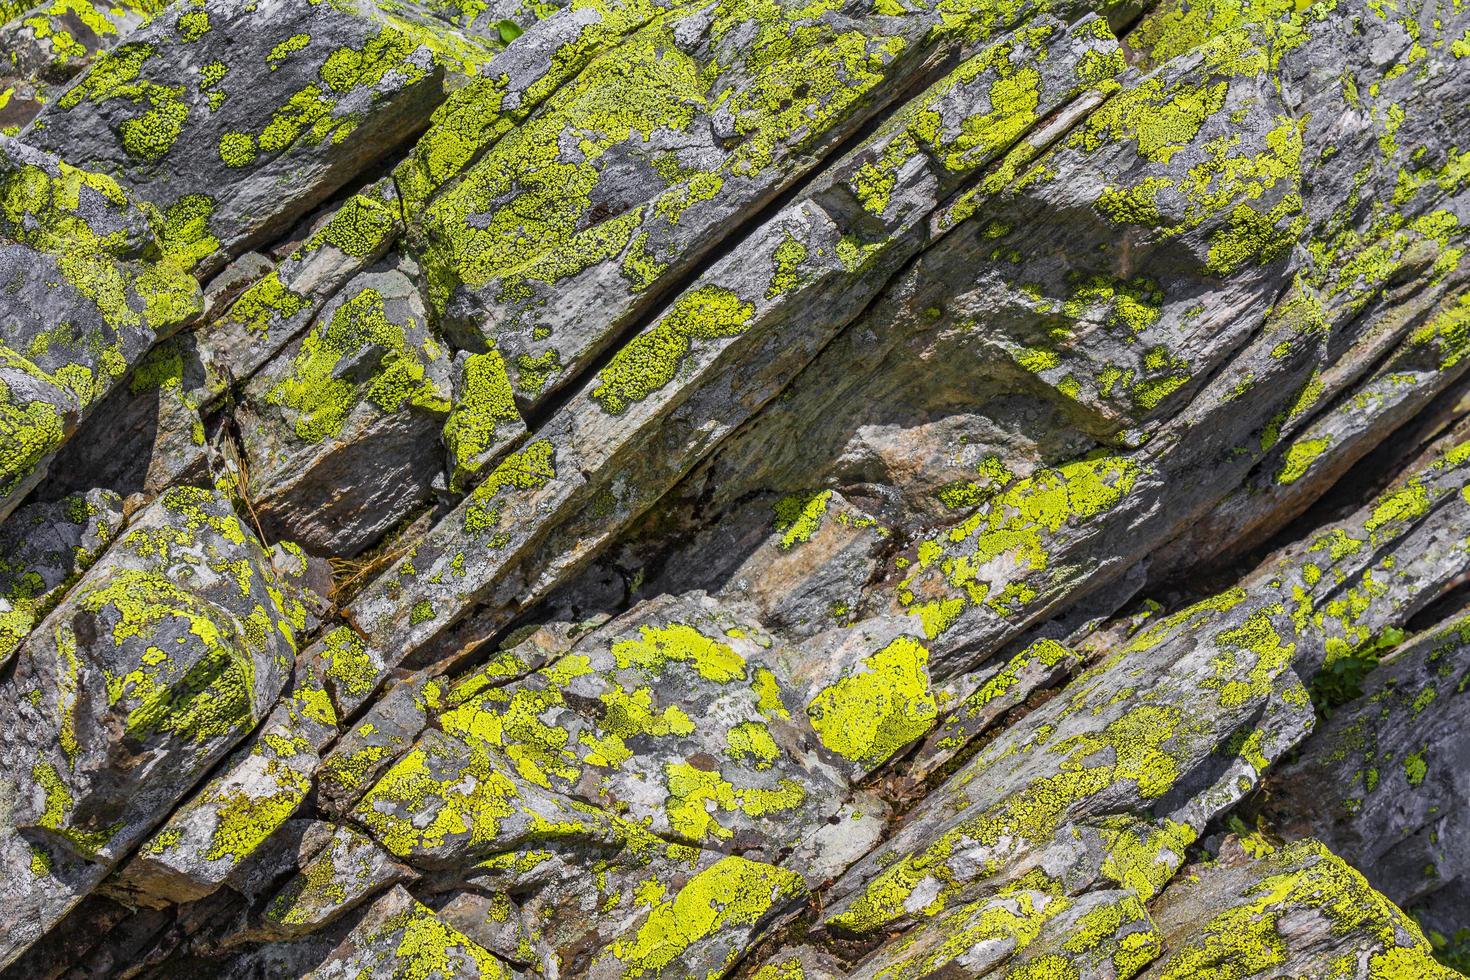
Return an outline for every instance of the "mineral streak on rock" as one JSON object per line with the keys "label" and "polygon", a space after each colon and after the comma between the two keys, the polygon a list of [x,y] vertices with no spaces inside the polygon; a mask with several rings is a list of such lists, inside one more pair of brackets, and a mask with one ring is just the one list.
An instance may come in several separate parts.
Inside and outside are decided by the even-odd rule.
{"label": "mineral streak on rock", "polygon": [[1447,980],[1470,968],[1470,261],[1470,6],[1436,0],[548,0],[0,0],[0,901],[0,980],[69,977],[976,980]]}

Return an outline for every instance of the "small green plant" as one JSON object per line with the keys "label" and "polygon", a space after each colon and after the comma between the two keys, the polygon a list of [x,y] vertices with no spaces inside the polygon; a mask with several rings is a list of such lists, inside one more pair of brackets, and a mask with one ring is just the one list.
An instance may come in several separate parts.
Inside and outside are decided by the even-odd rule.
{"label": "small green plant", "polygon": [[1464,975],[1470,976],[1470,928],[1459,928],[1450,938],[1433,929],[1424,929],[1431,944],[1434,957],[1438,962]]}
{"label": "small green plant", "polygon": [[1325,718],[1330,716],[1333,709],[1362,696],[1362,683],[1370,672],[1376,668],[1384,656],[1402,642],[1405,634],[1400,629],[1389,627],[1348,652],[1329,657],[1310,685],[1311,698],[1319,714]]}

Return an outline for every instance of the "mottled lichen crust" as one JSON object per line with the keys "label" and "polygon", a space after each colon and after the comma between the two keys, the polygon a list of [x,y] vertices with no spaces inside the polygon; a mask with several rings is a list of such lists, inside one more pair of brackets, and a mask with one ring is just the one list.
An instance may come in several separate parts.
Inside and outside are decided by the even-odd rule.
{"label": "mottled lichen crust", "polygon": [[[729,944],[726,933],[733,927],[755,928],[761,920],[802,892],[802,881],[796,873],[736,856],[727,856],[695,875],[671,898],[652,907],[634,933],[614,942],[592,964],[590,975],[632,978],[663,975],[665,971],[687,969],[697,962],[711,974],[718,974],[740,956],[741,946]],[[720,946],[726,947],[721,961]]]}
{"label": "mottled lichen crust", "polygon": [[1156,915],[1171,947],[1150,975],[1166,980],[1181,980],[1223,970],[1242,978],[1273,975],[1274,968],[1287,963],[1303,975],[1348,976],[1379,980],[1414,977],[1426,980],[1451,980],[1461,975],[1433,961],[1429,942],[1413,921],[1370,887],[1363,876],[1315,841],[1303,840],[1261,859],[1199,868],[1163,901]]}
{"label": "mottled lichen crust", "polygon": [[[1465,774],[1455,761],[1463,750],[1466,691],[1470,686],[1470,623],[1463,615],[1409,640],[1383,656],[1383,664],[1363,678],[1361,696],[1335,710],[1310,743],[1274,780],[1270,815],[1284,828],[1318,837],[1337,854],[1367,875],[1372,884],[1419,914],[1421,924],[1449,936],[1457,929],[1455,912],[1467,888],[1461,860],[1469,819],[1458,786]],[[1364,671],[1379,651],[1369,647],[1339,666]]]}
{"label": "mottled lichen crust", "polygon": [[[305,0],[279,0],[259,6],[217,2],[171,9],[98,58],[90,69],[22,132],[31,145],[62,150],[70,161],[102,171],[188,228],[176,247],[180,258],[203,273],[217,271],[227,259],[258,243],[272,227],[293,221],[327,198],[375,156],[412,134],[418,114],[429,111],[443,97],[441,45],[435,36],[368,3],[310,3]],[[207,62],[195,57],[201,38],[216,31],[233,39]]]}
{"label": "mottled lichen crust", "polygon": [[[402,230],[402,213],[391,182],[385,179],[356,192],[322,220],[310,236],[269,271],[247,287],[200,332],[202,355],[219,376],[241,379],[249,378],[307,327],[326,302],[354,276],[382,258]],[[224,393],[222,384],[206,392],[211,400]]]}
{"label": "mottled lichen crust", "polygon": [[7,284],[3,341],[0,345],[0,514],[7,514],[44,474],[46,463],[75,430],[80,421],[146,352],[156,336],[173,331],[199,313],[199,289],[180,262],[168,253],[168,232],[106,176],[82,170],[0,135],[0,275]]}
{"label": "mottled lichen crust", "polygon": [[165,5],[154,0],[110,0],[96,3],[89,0],[55,0],[35,5],[20,0],[12,18],[10,4],[0,4],[0,49],[7,53],[0,65],[0,134],[14,136],[45,105],[54,100],[65,87],[65,81],[85,68],[99,52],[106,50],[161,11]]}
{"label": "mottled lichen crust", "polygon": [[[0,0],[0,123],[40,111],[21,143],[0,141],[0,372],[11,406],[0,510],[34,493],[0,536],[1,964],[23,976],[116,970],[233,976],[913,978],[957,975],[1024,980],[1304,976],[1441,977],[1466,902],[1460,620],[1405,638],[1461,601],[1470,575],[1464,240],[1470,170],[1453,134],[1470,130],[1470,6],[1416,1],[1160,0],[1156,2],[825,0],[188,0],[164,9],[55,0],[29,13]],[[1428,938],[1336,858],[1296,837],[1322,836],[1435,931]],[[163,337],[195,314],[195,275],[206,284],[200,329]],[[1238,561],[1270,541],[1271,558],[1241,578]]]}
{"label": "mottled lichen crust", "polygon": [[[295,652],[295,632],[270,563],[225,500],[197,488],[174,488],[137,517],[18,651],[16,671],[3,690],[5,710],[30,737],[9,741],[0,757],[7,773],[28,773],[33,781],[14,800],[10,828],[0,835],[0,853],[9,869],[32,861],[17,829],[31,835],[36,849],[64,873],[62,855],[71,852],[93,863],[79,881],[95,881],[136,844],[200,777],[265,716],[282,688]],[[38,889],[27,913],[32,930],[52,925],[80,895],[64,878]]]}
{"label": "mottled lichen crust", "polygon": [[[532,596],[509,587],[505,572],[524,562],[529,576],[550,584],[567,564],[555,552],[565,540],[580,554],[607,541],[613,532],[663,494],[690,464],[764,404],[822,345],[847,324],[890,273],[920,248],[927,231],[923,221],[940,200],[1000,154],[1002,138],[985,143],[984,133],[1017,123],[992,111],[991,94],[1056,26],[1020,42],[991,45],[955,80],[943,82],[828,171],[798,198],[753,233],[744,252],[717,262],[611,359],[542,429],[545,434],[514,454],[451,515],[423,538],[414,558],[369,586],[351,612],[379,649],[391,650],[433,636],[494,585],[508,602],[523,603]],[[1080,51],[1048,63],[1038,104],[1044,109],[1101,83],[1096,76],[1076,70],[1092,51],[1116,51],[1116,42],[1092,19],[1076,30]],[[891,167],[912,154],[918,169],[904,169],[905,184],[877,216],[860,205],[860,190],[884,148],[895,148]],[[680,447],[661,445],[655,454],[643,451],[656,439],[657,420],[675,416],[701,419]],[[802,288],[772,291],[768,279],[791,254],[791,239],[806,243],[807,259],[799,266]],[[952,130],[933,126],[934,102],[959,105]],[[510,520],[502,499],[515,501],[516,515],[535,513],[536,521]],[[852,212],[823,202],[824,195],[853,203]],[[544,559],[527,556],[535,546],[553,549]],[[494,545],[489,555],[473,546],[481,539]],[[765,344],[779,335],[779,348]]]}
{"label": "mottled lichen crust", "polygon": [[273,898],[265,911],[270,935],[287,937],[312,933],[351,910],[367,897],[397,882],[412,877],[410,870],[390,860],[384,851],[369,838],[348,826],[336,826],[323,846]]}
{"label": "mottled lichen crust", "polygon": [[[321,552],[349,557],[371,544],[424,499],[427,480],[420,475],[439,459],[432,440],[451,410],[450,353],[430,327],[418,290],[410,278],[415,270],[391,256],[344,283],[305,333],[291,342],[251,380],[243,395],[252,420],[242,433],[243,448],[251,470],[256,511],[275,529]],[[368,457],[377,463],[385,485],[343,487],[331,476]]]}
{"label": "mottled lichen crust", "polygon": [[[563,375],[596,354],[643,305],[642,294],[707,251],[724,227],[794,180],[881,104],[880,85],[923,59],[934,18],[919,12],[880,17],[869,2],[801,8],[773,4],[677,5],[631,30],[613,55],[596,58],[551,97],[530,122],[499,139],[426,213],[421,224],[432,300],[454,333],[481,344],[480,331],[504,353],[520,398],[529,402],[561,385]],[[559,144],[565,130],[583,134],[575,145]]]}
{"label": "mottled lichen crust", "polygon": [[450,487],[458,491],[477,481],[476,477],[486,466],[525,433],[525,426],[516,407],[512,387],[503,358],[498,351],[492,350],[482,354],[469,354],[456,364],[454,405],[443,429],[443,439],[449,455]]}
{"label": "mottled lichen crust", "polygon": [[405,890],[398,886],[378,900],[326,961],[308,975],[316,980],[345,980],[362,976],[418,978],[425,980],[448,980],[452,977],[470,980],[508,980],[513,974],[504,964],[416,900]]}
{"label": "mottled lichen crust", "polygon": [[[1463,553],[1458,534],[1444,542],[1439,529],[1462,521],[1470,502],[1459,490],[1470,454],[1462,446],[1429,463],[1340,525],[1326,528],[1289,559],[1268,564],[1253,577],[1252,588],[1231,590],[1152,625],[1064,688],[1060,695],[1004,732],[930,797],[900,833],[851,870],[828,917],[833,927],[860,933],[944,910],[978,873],[994,876],[1050,853],[1087,881],[1100,873],[1149,898],[1172,876],[1188,846],[1210,818],[1258,783],[1267,766],[1311,730],[1314,716],[1302,681],[1408,617],[1403,599],[1466,560],[1444,556]],[[1115,825],[1085,816],[1094,800],[1125,792],[1147,816]],[[1175,797],[1179,786],[1191,786],[1190,801],[1174,811],[1151,811],[1152,801]],[[1068,823],[1087,828],[1073,845],[1054,835]],[[1221,746],[1214,732],[1238,733]]]}
{"label": "mottled lichen crust", "polygon": [[101,555],[123,524],[120,499],[114,493],[100,490],[73,495],[55,503],[34,503],[15,512],[0,530],[0,598],[5,608],[0,614],[0,663],[6,662],[30,631],[66,592],[67,587]]}
{"label": "mottled lichen crust", "polygon": [[196,901],[214,893],[272,840],[301,806],[312,786],[312,775],[320,762],[316,748],[336,733],[336,717],[326,693],[313,687],[298,688],[277,708],[225,769],[176,809],[164,826],[148,839],[116,878],[132,892],[153,901],[181,902]]}
{"label": "mottled lichen crust", "polygon": [[[797,701],[789,686],[775,675],[763,650],[771,644],[756,628],[727,616],[712,616],[706,603],[674,604],[604,627],[546,666],[510,684],[497,682],[505,670],[498,661],[451,686],[430,732],[368,791],[357,813],[401,857],[440,861],[444,848],[467,832],[472,846],[484,846],[504,838],[503,818],[516,816],[517,784],[539,789],[532,799],[567,798],[558,809],[604,815],[588,824],[562,817],[560,832],[546,822],[540,834],[606,834],[611,813],[672,840],[706,848],[770,854],[799,842],[827,819],[843,780],[811,751],[787,705]],[[448,761],[466,765],[467,778],[499,787],[493,800],[471,792],[446,824],[449,803],[424,778],[454,784]],[[437,811],[429,832],[414,830]],[[697,726],[694,717],[719,720]]]}

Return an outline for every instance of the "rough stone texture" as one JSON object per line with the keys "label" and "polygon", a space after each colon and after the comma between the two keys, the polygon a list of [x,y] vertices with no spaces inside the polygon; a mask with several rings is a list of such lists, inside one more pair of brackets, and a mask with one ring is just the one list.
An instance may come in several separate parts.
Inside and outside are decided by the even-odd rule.
{"label": "rough stone texture", "polygon": [[0,49],[7,53],[0,67],[0,85],[6,94],[0,101],[0,133],[13,136],[49,102],[53,100],[93,59],[149,20],[165,7],[154,0],[99,3],[57,0],[32,6],[21,0],[0,7],[4,22],[0,27]]}
{"label": "rough stone texture", "polygon": [[1464,788],[1467,727],[1464,721],[1467,669],[1470,665],[1470,624],[1462,618],[1407,641],[1373,671],[1361,697],[1338,709],[1294,762],[1273,779],[1272,808],[1285,828],[1315,836],[1364,872],[1377,888],[1444,934],[1463,928],[1462,912],[1470,898],[1463,870],[1470,843],[1470,821]]}
{"label": "rough stone texture", "polygon": [[[293,222],[410,133],[441,96],[441,69],[428,48],[434,35],[394,25],[376,7],[274,0],[260,4],[221,3],[170,7],[104,55],[24,129],[24,141],[41,148],[64,149],[77,164],[107,173],[163,213],[175,232],[177,253],[206,273],[271,236],[272,229]],[[215,32],[226,40],[211,44]]]}
{"label": "rough stone texture", "polygon": [[[271,536],[286,536],[319,553],[349,558],[374,542],[428,496],[432,477],[442,465],[436,438],[451,407],[448,355],[428,327],[418,291],[408,276],[416,270],[409,264],[396,267],[373,267],[349,280],[325,307],[311,327],[259,371],[245,389],[239,419],[254,511]],[[352,476],[370,467],[381,479],[359,484]]]}
{"label": "rough stone texture", "polygon": [[189,788],[270,710],[289,672],[295,643],[290,606],[263,552],[250,538],[227,501],[202,490],[176,487],[135,517],[128,529],[20,646],[2,700],[11,729],[0,759],[8,822],[0,848],[18,913],[7,947],[14,953],[58,918],[163,819]]}
{"label": "rough stone texture", "polygon": [[1435,980],[1470,966],[1466,596],[1470,583],[1470,265],[1465,262],[1470,205],[1470,9],[1456,3],[1256,0],[821,0],[489,0],[180,0],[174,3],[0,0],[0,899],[0,977],[647,978],[1096,980],[1306,977]]}
{"label": "rough stone texture", "polygon": [[153,214],[132,202],[118,184],[103,174],[83,170],[21,142],[0,135],[0,276],[7,297],[0,325],[0,381],[4,396],[0,406],[0,514],[7,514],[43,479],[48,463],[82,421],[160,336],[165,336],[199,313],[199,287],[185,272],[188,265],[169,251],[167,234]]}
{"label": "rough stone texture", "polygon": [[75,495],[54,503],[37,502],[18,509],[0,529],[0,552],[6,556],[0,570],[0,590],[5,606],[0,633],[0,661],[7,661],[31,630],[64,593],[67,586],[97,559],[123,525],[122,502],[114,492],[96,489],[84,495]]}
{"label": "rough stone texture", "polygon": [[1253,861],[1237,849],[1220,862],[1192,871],[1157,907],[1157,921],[1170,950],[1140,975],[1150,980],[1201,976],[1224,969],[1242,976],[1316,976],[1453,978],[1460,975],[1434,962],[1422,933],[1402,912],[1371,888],[1363,877],[1317,841],[1305,839]]}

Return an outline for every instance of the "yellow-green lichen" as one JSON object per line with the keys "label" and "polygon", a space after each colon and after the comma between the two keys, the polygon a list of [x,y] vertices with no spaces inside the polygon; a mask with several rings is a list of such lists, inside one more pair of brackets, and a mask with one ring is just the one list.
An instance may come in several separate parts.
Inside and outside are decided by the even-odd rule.
{"label": "yellow-green lichen", "polygon": [[773,504],[776,531],[781,532],[779,547],[787,552],[797,545],[809,541],[819,528],[827,509],[833,491],[826,490],[807,493],[802,492],[786,495]]}
{"label": "yellow-green lichen", "polygon": [[681,296],[657,323],[624,346],[599,373],[599,383],[591,394],[609,414],[620,415],[635,403],[643,400],[673,380],[681,364],[690,355],[696,341],[724,339],[738,335],[748,328],[755,308],[724,287],[704,286]]}
{"label": "yellow-green lichen", "polygon": [[[438,414],[447,413],[450,405],[427,375],[425,364],[444,355],[436,348],[425,350],[410,340],[410,326],[389,321],[382,296],[376,289],[365,288],[341,304],[324,324],[319,323],[304,339],[292,362],[290,375],[273,385],[264,398],[268,403],[286,408],[294,418],[294,431],[303,441],[318,442],[339,435],[349,415],[361,400],[369,400],[384,412],[395,413],[407,405]],[[337,370],[342,360],[366,349],[377,354],[377,363],[367,383],[358,384]]]}
{"label": "yellow-green lichen", "polygon": [[451,488],[461,489],[483,463],[482,455],[496,444],[498,430],[521,421],[503,359],[498,352],[468,355],[463,367],[463,388],[444,426],[443,437],[452,459]]}
{"label": "yellow-green lichen", "polygon": [[640,638],[619,641],[612,646],[612,653],[620,668],[636,667],[656,674],[670,661],[688,664],[704,679],[722,684],[747,678],[746,660],[729,646],[706,636],[691,626],[675,623],[662,627],[640,627]]}
{"label": "yellow-green lichen", "polygon": [[863,670],[846,676],[818,692],[805,709],[824,746],[847,759],[873,767],[930,730],[937,716],[937,706],[927,674],[928,649],[912,639],[901,636],[863,660]]}
{"label": "yellow-green lichen", "polygon": [[476,536],[491,534],[487,544],[493,548],[503,547],[508,539],[508,532],[501,530],[501,513],[507,495],[513,491],[535,491],[545,486],[555,478],[555,448],[549,440],[542,439],[532,443],[524,449],[510,455],[479,485],[466,501],[463,520],[465,531]]}
{"label": "yellow-green lichen", "polygon": [[[694,946],[716,942],[723,932],[734,929],[748,931],[775,909],[805,891],[799,874],[736,856],[727,856],[692,877],[674,897],[652,909],[635,934],[615,941],[604,955],[621,965],[625,978],[661,975]],[[729,962],[739,955],[741,943],[732,942],[728,954]]]}

